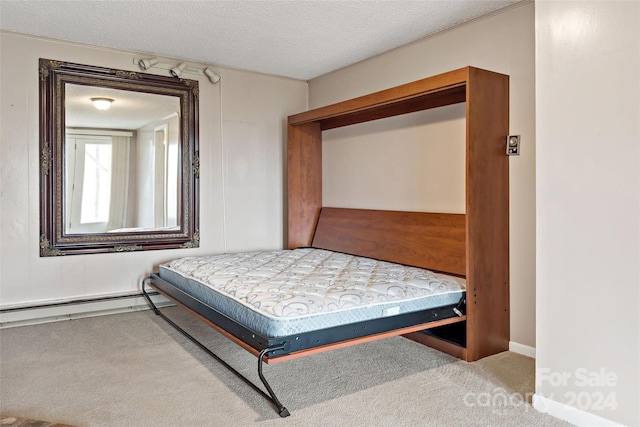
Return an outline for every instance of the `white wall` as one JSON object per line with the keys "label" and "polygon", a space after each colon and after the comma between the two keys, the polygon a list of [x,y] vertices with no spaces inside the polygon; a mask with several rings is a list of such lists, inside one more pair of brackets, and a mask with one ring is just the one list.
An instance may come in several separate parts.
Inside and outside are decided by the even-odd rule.
{"label": "white wall", "polygon": [[[541,1],[536,3],[537,223],[537,377],[536,396],[544,399],[538,406],[564,417],[575,413],[567,405],[628,426],[640,426],[640,291],[640,2]],[[588,374],[596,383],[584,384],[583,377]],[[594,424],[597,419],[583,418],[585,424]]]}
{"label": "white wall", "polygon": [[[377,91],[469,65],[510,75],[510,131],[522,135],[522,155],[510,158],[510,248],[511,340],[528,347],[535,346],[535,160],[534,3],[527,3],[419,41],[310,81],[309,86],[309,100],[311,108],[317,107]],[[429,210],[449,212],[464,212],[464,106],[458,105],[394,118],[325,132],[323,152],[324,169],[323,196],[325,205],[402,210]]]}
{"label": "white wall", "polygon": [[175,257],[235,250],[283,247],[283,177],[286,116],[307,109],[307,82],[226,69],[216,69],[222,77],[220,84],[212,85],[204,76],[190,75],[185,77],[200,80],[200,216],[201,245],[199,249],[189,249],[39,258],[39,156],[38,57],[140,72],[133,59],[136,54],[2,32],[0,36],[0,119],[0,307],[133,292],[139,288],[139,280],[161,262]]}

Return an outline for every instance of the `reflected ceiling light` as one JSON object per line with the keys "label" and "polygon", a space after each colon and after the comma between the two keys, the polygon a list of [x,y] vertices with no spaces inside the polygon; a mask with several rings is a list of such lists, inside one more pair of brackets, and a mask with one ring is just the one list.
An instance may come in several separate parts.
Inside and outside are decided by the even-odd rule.
{"label": "reflected ceiling light", "polygon": [[172,68],[171,68],[170,72],[173,77],[179,77],[185,69],[186,68],[186,64],[184,63],[180,63],[180,64]]}
{"label": "reflected ceiling light", "polygon": [[209,68],[205,68],[203,71],[204,74],[208,77],[211,82],[211,83],[215,84],[219,82],[221,78],[221,76],[210,69]]}
{"label": "reflected ceiling light", "polygon": [[155,57],[151,58],[148,58],[139,60],[138,64],[141,69],[144,70],[151,68],[158,63],[158,59]]}
{"label": "reflected ceiling light", "polygon": [[97,97],[93,97],[95,98],[90,98],[95,108],[102,111],[108,109],[114,101],[113,99],[109,98]]}

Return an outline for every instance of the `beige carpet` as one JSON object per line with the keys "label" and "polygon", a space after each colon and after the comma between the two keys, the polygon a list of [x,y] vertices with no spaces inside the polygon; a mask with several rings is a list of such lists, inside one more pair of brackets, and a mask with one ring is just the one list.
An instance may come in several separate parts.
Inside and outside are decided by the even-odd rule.
{"label": "beige carpet", "polygon": [[[533,409],[530,402],[534,387],[534,360],[507,352],[472,363],[463,362],[403,338],[397,337],[265,367],[265,374],[280,399],[292,415],[281,420],[268,402],[149,311],[138,312],[0,330],[0,413],[9,416],[48,420],[80,426],[366,426],[562,426],[566,424]],[[168,312],[237,369],[257,382],[257,359],[182,310],[171,308]]]}

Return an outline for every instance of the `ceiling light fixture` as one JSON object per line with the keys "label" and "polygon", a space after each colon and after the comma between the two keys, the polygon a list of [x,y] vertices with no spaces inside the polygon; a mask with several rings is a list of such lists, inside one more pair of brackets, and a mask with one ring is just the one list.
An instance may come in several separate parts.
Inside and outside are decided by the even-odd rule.
{"label": "ceiling light fixture", "polygon": [[170,69],[170,72],[173,77],[179,77],[185,69],[186,68],[186,64],[184,63],[180,63],[180,64]]}
{"label": "ceiling light fixture", "polygon": [[158,59],[155,57],[151,57],[153,58],[140,59],[138,63],[139,67],[143,70],[146,70],[151,68],[158,63]]}
{"label": "ceiling light fixture", "polygon": [[206,67],[203,71],[203,72],[213,84],[215,84],[219,82],[221,78],[221,76],[210,69]]}
{"label": "ceiling light fixture", "polygon": [[114,101],[114,100],[110,98],[98,97],[93,97],[95,98],[90,98],[95,108],[102,111],[107,110],[111,105]]}

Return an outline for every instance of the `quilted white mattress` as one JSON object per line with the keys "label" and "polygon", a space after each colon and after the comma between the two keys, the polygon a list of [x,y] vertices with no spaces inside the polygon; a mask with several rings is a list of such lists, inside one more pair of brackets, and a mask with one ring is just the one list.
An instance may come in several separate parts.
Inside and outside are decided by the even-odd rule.
{"label": "quilted white mattress", "polygon": [[177,259],[160,266],[160,276],[184,291],[262,335],[270,337],[280,337],[392,315],[456,304],[464,293],[464,279],[435,273],[428,270],[318,249],[302,249],[228,254]]}

